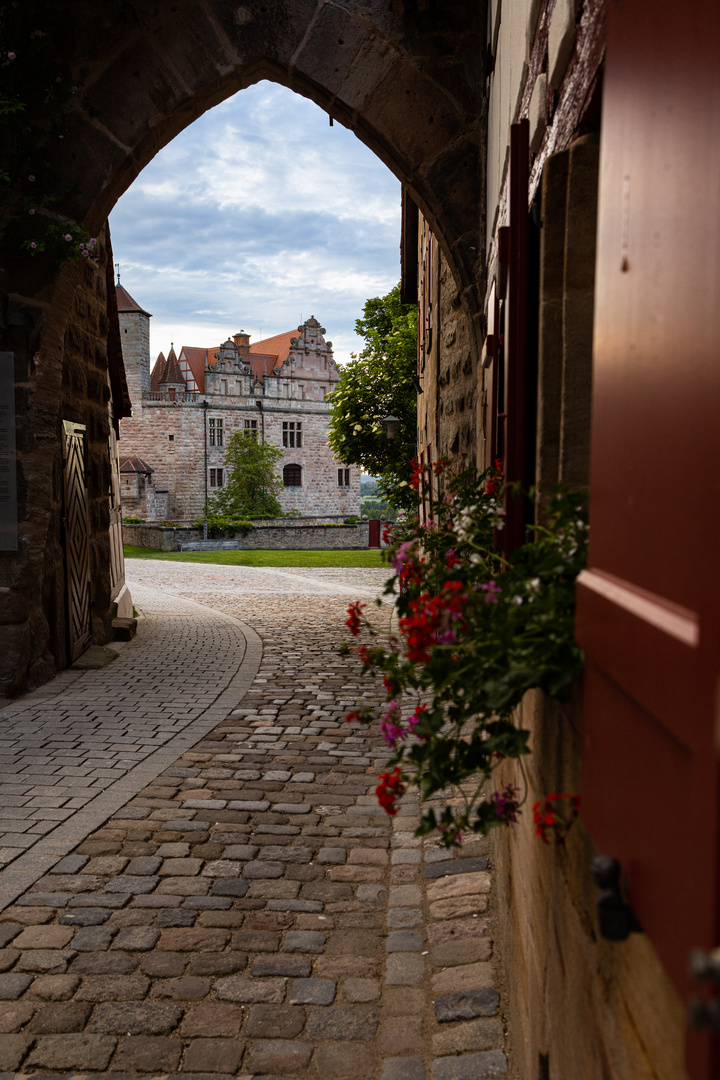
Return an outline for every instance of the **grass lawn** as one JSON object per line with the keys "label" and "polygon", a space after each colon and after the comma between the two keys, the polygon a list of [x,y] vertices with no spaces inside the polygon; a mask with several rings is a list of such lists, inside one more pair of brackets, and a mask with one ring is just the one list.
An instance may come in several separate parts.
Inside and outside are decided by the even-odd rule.
{"label": "grass lawn", "polygon": [[356,550],[248,550],[181,552],[168,552],[125,545],[124,552],[127,559],[137,558],[200,563],[245,566],[301,567],[383,567],[380,549]]}

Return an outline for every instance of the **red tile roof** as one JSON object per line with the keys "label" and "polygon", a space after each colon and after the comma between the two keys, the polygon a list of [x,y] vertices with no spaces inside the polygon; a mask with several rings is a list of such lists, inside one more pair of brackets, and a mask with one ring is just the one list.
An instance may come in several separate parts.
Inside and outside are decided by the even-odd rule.
{"label": "red tile roof", "polygon": [[166,361],[165,368],[160,379],[160,384],[186,385],[185,380],[180,368],[178,360],[172,345]]}
{"label": "red tile roof", "polygon": [[165,369],[166,361],[164,354],[160,352],[153,367],[151,374],[151,391],[158,391],[160,387],[160,381]]}
{"label": "red tile roof", "polygon": [[185,358],[193,374],[196,383],[200,391],[204,393],[205,383],[205,369],[209,358],[211,362],[214,362],[213,352],[219,350],[196,347],[191,347],[183,346],[180,351],[180,356]]}
{"label": "red tile roof", "polygon": [[143,459],[136,455],[124,455],[120,454],[119,458],[120,464],[120,473],[137,473],[149,475],[154,472],[153,468]]}
{"label": "red tile roof", "polygon": [[118,310],[120,312],[135,312],[147,315],[153,317],[138,305],[130,295],[125,288],[120,285],[115,286]]}
{"label": "red tile roof", "polygon": [[[297,329],[287,332],[250,344],[250,349],[251,359],[255,353],[276,357],[276,362],[274,366],[281,366],[287,358],[289,354],[291,346],[291,338],[299,336],[299,331]],[[271,373],[272,368],[268,365],[269,373]]]}

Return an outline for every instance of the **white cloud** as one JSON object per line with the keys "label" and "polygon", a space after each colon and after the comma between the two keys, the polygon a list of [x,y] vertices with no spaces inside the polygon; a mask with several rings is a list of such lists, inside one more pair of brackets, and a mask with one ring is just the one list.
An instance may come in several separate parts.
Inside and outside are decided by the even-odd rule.
{"label": "white cloud", "polygon": [[243,327],[254,340],[294,328],[302,318],[315,314],[327,329],[340,363],[362,344],[352,329],[366,299],[387,292],[399,279],[400,185],[384,165],[348,131],[337,123],[330,129],[326,115],[314,104],[277,85],[264,82],[243,91],[201,117],[155,157],[112,211],[111,226],[115,259],[121,264],[122,282],[138,303],[151,312],[151,352],[167,351],[169,344],[212,345]]}

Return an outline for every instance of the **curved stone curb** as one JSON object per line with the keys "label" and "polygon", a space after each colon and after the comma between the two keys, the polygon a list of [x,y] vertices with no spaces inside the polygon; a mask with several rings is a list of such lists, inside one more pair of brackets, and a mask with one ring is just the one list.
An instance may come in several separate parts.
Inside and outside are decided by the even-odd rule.
{"label": "curved stone curb", "polygon": [[[226,687],[220,691],[214,701],[180,731],[119,778],[69,818],[38,839],[31,848],[13,860],[0,874],[0,910],[6,908],[44,874],[183,754],[199,742],[238,706],[255,678],[262,658],[262,642],[254,630],[240,620],[194,601],[173,597],[163,604],[167,593],[140,585],[135,606],[152,606],[153,598],[173,616],[198,612],[237,626],[245,642],[237,669]],[[162,619],[163,612],[145,611],[140,633],[124,649],[113,667],[125,660],[131,662],[140,655],[156,618]],[[58,693],[45,699],[46,706],[56,705],[65,686]],[[34,708],[42,708],[43,702],[33,702]]]}

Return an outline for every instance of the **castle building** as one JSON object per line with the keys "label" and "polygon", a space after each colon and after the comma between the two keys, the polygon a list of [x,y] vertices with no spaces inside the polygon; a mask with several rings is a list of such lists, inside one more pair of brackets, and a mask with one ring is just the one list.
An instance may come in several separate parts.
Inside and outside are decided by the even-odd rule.
{"label": "castle building", "polygon": [[161,352],[150,370],[149,313],[140,307],[120,284],[116,288],[124,360],[133,414],[121,422],[120,443],[123,514],[153,520],[169,519],[190,522],[202,516],[205,500],[225,485],[227,474],[224,459],[229,439],[236,431],[251,431],[261,440],[284,451],[278,468],[284,484],[279,500],[284,511],[309,516],[346,516],[360,513],[360,470],[335,459],[327,441],[330,410],[327,397],[339,377],[325,330],[313,316],[295,330],[253,343],[243,330],[215,348],[181,347],[177,354],[172,343],[167,357]]}

